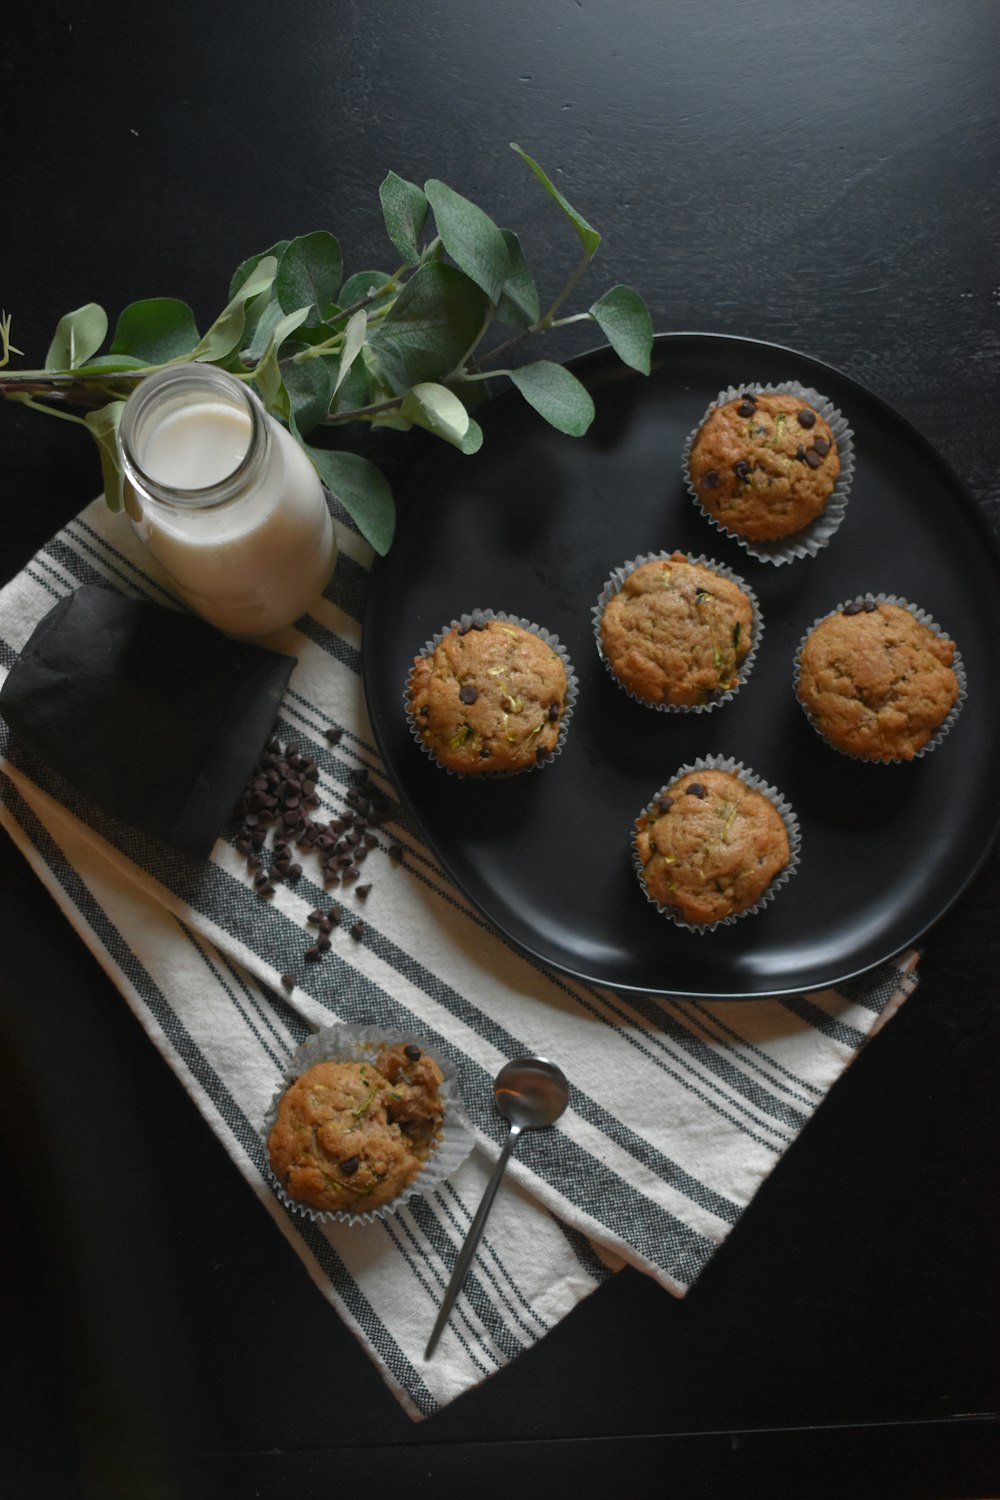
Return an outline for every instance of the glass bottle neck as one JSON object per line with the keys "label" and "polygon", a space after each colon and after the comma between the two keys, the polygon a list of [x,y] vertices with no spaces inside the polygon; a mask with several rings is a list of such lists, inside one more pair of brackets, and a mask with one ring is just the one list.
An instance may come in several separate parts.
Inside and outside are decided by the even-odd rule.
{"label": "glass bottle neck", "polygon": [[119,429],[118,440],[124,474],[140,498],[191,511],[216,507],[246,494],[264,473],[271,441],[267,415],[255,394],[242,381],[213,366],[189,363],[165,368],[143,379],[126,403]]}

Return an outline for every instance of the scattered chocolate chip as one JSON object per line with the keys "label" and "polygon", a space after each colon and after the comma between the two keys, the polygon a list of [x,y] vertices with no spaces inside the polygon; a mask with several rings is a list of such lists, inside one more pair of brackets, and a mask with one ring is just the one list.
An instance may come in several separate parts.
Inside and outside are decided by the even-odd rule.
{"label": "scattered chocolate chip", "polygon": [[821,455],[813,449],[808,449],[805,454],[805,462],[810,468],[815,469],[821,466],[823,460]]}
{"label": "scattered chocolate chip", "polygon": [[295,986],[295,978],[290,974],[286,973],[281,976],[280,982],[286,990],[291,991]]}
{"label": "scattered chocolate chip", "polygon": [[355,1155],[340,1163],[340,1170],[344,1175],[349,1176],[353,1175],[358,1170],[359,1164],[359,1158]]}
{"label": "scattered chocolate chip", "polygon": [[365,930],[365,925],[363,921],[359,919],[353,922],[349,930],[352,938],[358,940],[362,937]]}
{"label": "scattered chocolate chip", "polygon": [[829,453],[831,445],[830,442],[822,437],[816,437],[813,442],[813,449],[823,457]]}
{"label": "scattered chocolate chip", "polygon": [[801,427],[807,430],[813,428],[817,420],[815,412],[808,408],[804,408],[798,412],[798,422]]}
{"label": "scattered chocolate chip", "polygon": [[293,862],[288,868],[286,874],[287,879],[292,883],[297,883],[302,876],[303,872],[303,868],[301,864],[297,862]]}
{"label": "scattered chocolate chip", "polygon": [[330,726],[324,732],[324,737],[330,745],[335,745],[339,743],[342,737],[342,728]]}
{"label": "scattered chocolate chip", "polygon": [[320,951],[318,945],[311,945],[304,950],[304,956],[308,962],[315,962],[319,960],[320,956]]}
{"label": "scattered chocolate chip", "polygon": [[407,1044],[404,1048],[404,1054],[409,1060],[415,1062],[421,1057],[422,1053],[420,1047],[413,1044]]}
{"label": "scattered chocolate chip", "polygon": [[473,684],[463,684],[460,690],[459,695],[460,701],[464,704],[472,704],[476,702],[478,698],[478,690]]}
{"label": "scattered chocolate chip", "polygon": [[362,898],[367,897],[372,888],[370,882],[356,886],[356,895]]}
{"label": "scattered chocolate chip", "polygon": [[702,486],[707,489],[714,489],[720,484],[721,476],[717,470],[712,469],[707,471],[702,477],[701,482]]}
{"label": "scattered chocolate chip", "polygon": [[706,789],[701,783],[695,782],[686,789],[687,795],[695,796],[700,799],[704,799],[707,795]]}

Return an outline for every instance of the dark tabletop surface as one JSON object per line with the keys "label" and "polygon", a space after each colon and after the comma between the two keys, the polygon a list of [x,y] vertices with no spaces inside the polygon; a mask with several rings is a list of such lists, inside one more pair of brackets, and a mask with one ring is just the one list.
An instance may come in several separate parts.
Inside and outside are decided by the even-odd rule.
{"label": "dark tabletop surface", "polygon": [[[413,1425],[250,1193],[121,999],[5,836],[0,843],[0,1147],[4,1172],[0,1472],[19,1496],[311,1496],[392,1482],[396,1492],[445,1495],[548,1482],[579,1494],[985,1496],[998,1494],[997,1095],[1000,856],[996,851],[925,938],[919,992],[837,1086],[684,1302],[629,1269],[595,1294],[537,1347],[425,1424]],[[564,222],[507,144],[520,141],[605,237],[588,289],[625,281],[644,293],[658,331],[703,330],[776,342],[833,365],[876,392],[926,436],[1000,531],[998,101],[995,78],[1000,12],[991,0],[804,0],[767,6],[694,0],[476,0],[175,4],[161,9],[79,1],[6,12],[1,52],[4,183],[0,299],[29,365],[41,363],[58,316],[90,300],[116,312],[139,297],[176,295],[210,321],[240,260],[285,236],[331,228],[355,270],[386,260],[377,185],[389,169],[418,182],[439,176],[519,232],[540,277],[555,280],[575,252]],[[73,427],[9,405],[0,409],[1,582],[101,488],[95,451]],[[565,359],[597,341],[574,328],[539,353]]]}

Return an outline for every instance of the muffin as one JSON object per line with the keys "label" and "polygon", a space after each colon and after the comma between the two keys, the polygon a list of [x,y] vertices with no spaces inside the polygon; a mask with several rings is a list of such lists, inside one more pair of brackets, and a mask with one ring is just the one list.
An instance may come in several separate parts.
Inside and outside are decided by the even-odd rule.
{"label": "muffin", "polygon": [[514,774],[544,763],[556,752],[568,720],[573,686],[566,658],[553,638],[506,615],[477,612],[463,617],[414,659],[407,686],[407,712],[415,738],[442,767],[461,775]]}
{"label": "muffin", "polygon": [[623,688],[642,703],[660,708],[694,708],[714,705],[738,688],[759,632],[755,600],[741,579],[703,558],[691,560],[682,552],[641,559],[629,570],[619,570],[604,589],[596,611],[599,647],[607,668]]}
{"label": "muffin", "polygon": [[702,507],[723,529],[752,542],[776,541],[802,531],[820,515],[831,496],[842,468],[837,440],[828,421],[816,407],[792,392],[750,391],[713,405],[692,441],[688,464],[691,485]]}
{"label": "muffin", "polygon": [[637,872],[648,898],[682,925],[704,928],[745,915],[762,904],[779,875],[793,868],[798,834],[790,807],[776,805],[776,794],[731,761],[732,770],[709,764],[686,770],[660,791],[634,823],[633,847]]}
{"label": "muffin", "polygon": [[798,651],[795,692],[812,725],[832,747],[857,758],[880,762],[909,761],[922,752],[936,736],[961,699],[956,646],[903,601],[869,596],[846,603],[813,626]]}
{"label": "muffin", "polygon": [[375,1060],[328,1060],[315,1063],[284,1089],[267,1141],[271,1169],[289,1197],[320,1211],[371,1209],[390,1203],[415,1179],[426,1161],[444,1114],[440,1091],[444,1076],[435,1061],[414,1044],[383,1046]]}

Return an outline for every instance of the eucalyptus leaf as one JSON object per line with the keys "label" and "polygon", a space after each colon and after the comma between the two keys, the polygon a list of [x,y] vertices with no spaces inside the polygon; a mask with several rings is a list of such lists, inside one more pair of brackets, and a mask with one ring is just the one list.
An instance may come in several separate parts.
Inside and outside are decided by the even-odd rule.
{"label": "eucalyptus leaf", "polygon": [[504,325],[526,330],[533,326],[540,318],[540,307],[537,287],[526,261],[517,234],[503,229],[502,234],[508,251],[509,271],[497,307],[497,319]]}
{"label": "eucalyptus leaf", "polygon": [[244,331],[245,321],[245,304],[252,298],[268,290],[273,283],[278,263],[273,256],[263,256],[248,274],[223,310],[191,353],[192,359],[208,362],[222,362],[238,347]]}
{"label": "eucalyptus leaf", "polygon": [[539,164],[516,143],[511,143],[511,147],[528,165],[542,184],[546,191],[554,200],[572,224],[588,256],[592,257],[596,253],[601,241],[601,236],[572,206],[555,186]]}
{"label": "eucalyptus leaf", "polygon": [[292,239],[279,260],[275,280],[275,295],[283,310],[288,313],[305,305],[315,313],[314,321],[324,321],[336,306],[343,275],[342,255],[337,239],[327,231],[320,230]]}
{"label": "eucalyptus leaf", "polygon": [[256,321],[246,352],[249,359],[255,362],[259,360],[270,346],[274,331],[284,314],[274,294],[272,289],[270,297],[265,301]]}
{"label": "eucalyptus leaf", "polygon": [[355,360],[346,377],[333,398],[331,408],[333,412],[343,415],[351,411],[369,406],[374,399],[366,360],[362,357]]}
{"label": "eucalyptus leaf", "polygon": [[484,291],[491,303],[496,304],[511,270],[507,244],[502,233],[491,219],[476,205],[439,180],[432,179],[425,183],[425,193],[433,211],[437,229],[445,249],[461,270]]}
{"label": "eucalyptus leaf", "polygon": [[120,314],[111,344],[111,353],[131,355],[151,364],[161,364],[190,354],[200,339],[192,309],[185,302],[171,298],[153,298],[130,303]]}
{"label": "eucalyptus leaf", "polygon": [[148,361],[128,355],[104,354],[92,357],[85,364],[78,367],[76,373],[81,376],[100,373],[113,374],[117,372],[128,372],[148,369]]}
{"label": "eucalyptus leaf", "polygon": [[273,258],[276,264],[291,241],[284,239],[277,242],[266,251],[250,257],[243,261],[232,276],[228,294],[230,300],[234,297],[244,283],[251,274],[265,258]]}
{"label": "eucalyptus leaf", "polygon": [[471,455],[479,451],[482,446],[484,436],[481,428],[475,420],[470,418],[468,428],[459,446],[462,453],[466,455]]}
{"label": "eucalyptus leaf", "polygon": [[108,320],[104,309],[96,303],[88,303],[65,315],[60,319],[46,355],[45,371],[58,371],[78,368],[87,362],[99,349],[107,334]]}
{"label": "eucalyptus leaf", "polygon": [[439,381],[453,372],[481,331],[489,309],[487,297],[463,272],[444,263],[432,262],[421,267],[408,281],[383,321],[369,331],[368,347],[377,355],[379,366],[391,390],[397,394],[422,381]]}
{"label": "eucalyptus leaf", "polygon": [[340,355],[340,369],[333,390],[333,395],[341,387],[364,344],[367,330],[367,315],[363,309],[359,309],[348,321],[344,331],[344,341]]}
{"label": "eucalyptus leaf", "polygon": [[294,417],[299,432],[306,435],[321,422],[329,410],[333,393],[333,369],[336,365],[336,358],[315,357],[299,362],[290,361],[283,368],[284,386],[288,396],[289,414]]}
{"label": "eucalyptus leaf", "polygon": [[275,405],[282,382],[278,361],[279,351],[284,340],[301,325],[305,322],[311,310],[308,305],[288,313],[278,321],[271,333],[268,346],[257,365],[253,377],[265,406],[269,411]]}
{"label": "eucalyptus leaf", "polygon": [[121,401],[113,401],[103,407],[86,413],[84,419],[97,444],[100,457],[105,498],[109,509],[114,512],[120,511],[123,504],[123,478],[117,444],[118,429],[125,403]]}
{"label": "eucalyptus leaf", "polygon": [[393,538],[395,523],[395,508],[391,487],[382,472],[368,460],[359,455],[345,451],[321,449],[302,444],[323,482],[349,513],[363,535],[380,555],[387,554]]}
{"label": "eucalyptus leaf", "polygon": [[379,193],[386,230],[391,241],[407,265],[417,265],[420,260],[419,241],[428,215],[428,201],[420,187],[390,171],[381,184]]}
{"label": "eucalyptus leaf", "polygon": [[404,397],[401,408],[402,415],[413,424],[421,426],[455,446],[461,447],[469,429],[470,421],[468,413],[460,399],[444,386],[434,383],[420,383],[413,386]]}
{"label": "eucalyptus leaf", "polygon": [[582,436],[588,429],[595,415],[593,402],[585,387],[564,367],[550,361],[538,361],[508,372],[510,378],[526,400],[550,425],[569,435]]}
{"label": "eucalyptus leaf", "polygon": [[653,340],[652,322],[644,301],[632,288],[619,284],[612,288],[590,307],[589,312],[601,328],[613,349],[623,362],[645,375],[649,375]]}

